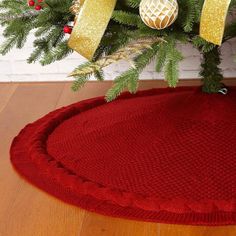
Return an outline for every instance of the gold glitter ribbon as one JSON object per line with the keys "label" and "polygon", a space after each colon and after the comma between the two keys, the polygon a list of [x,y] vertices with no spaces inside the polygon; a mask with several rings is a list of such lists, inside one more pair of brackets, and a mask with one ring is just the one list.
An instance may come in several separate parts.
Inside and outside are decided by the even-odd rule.
{"label": "gold glitter ribbon", "polygon": [[200,36],[206,40],[217,45],[221,45],[223,39],[225,26],[226,18],[228,10],[231,0],[205,0],[203,7],[201,18],[200,27]]}
{"label": "gold glitter ribbon", "polygon": [[95,52],[98,47],[110,20],[111,16],[116,4],[116,0],[85,0],[82,6],[76,19],[76,22],[68,42],[69,47],[73,49],[86,58],[90,60],[92,59]]}

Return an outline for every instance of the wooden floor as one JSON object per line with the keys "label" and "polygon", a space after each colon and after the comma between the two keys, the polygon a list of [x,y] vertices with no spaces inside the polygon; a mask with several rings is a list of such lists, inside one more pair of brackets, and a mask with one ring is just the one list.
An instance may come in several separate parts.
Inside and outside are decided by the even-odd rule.
{"label": "wooden floor", "polygon": [[[181,226],[139,222],[107,217],[89,212],[64,203],[29,184],[19,177],[17,173],[13,170],[9,161],[9,147],[13,138],[20,130],[26,124],[35,120],[56,108],[87,98],[105,94],[106,89],[110,87],[111,83],[107,82],[97,84],[92,82],[78,93],[71,92],[69,83],[42,83],[22,84],[12,83],[0,84],[0,236],[236,236],[236,226],[222,227],[205,227]],[[161,82],[146,81],[141,83],[141,88],[162,87],[165,85]],[[199,81],[186,81],[181,84],[188,85],[199,84]],[[235,84],[235,82],[228,80],[227,84]]]}

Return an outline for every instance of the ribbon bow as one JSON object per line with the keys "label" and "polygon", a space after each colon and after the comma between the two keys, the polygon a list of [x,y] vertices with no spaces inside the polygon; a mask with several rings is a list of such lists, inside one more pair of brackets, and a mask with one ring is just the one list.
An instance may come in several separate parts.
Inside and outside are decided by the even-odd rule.
{"label": "ribbon bow", "polygon": [[221,45],[223,39],[225,26],[226,18],[228,10],[231,0],[205,0],[203,7],[200,24],[200,36],[206,40],[217,45]]}
{"label": "ribbon bow", "polygon": [[111,17],[116,4],[116,0],[82,0],[80,3],[81,6],[79,10],[79,13],[76,18],[76,22],[74,26],[70,37],[68,43],[69,47],[70,47],[89,60],[92,59],[95,52],[98,47],[106,29]]}

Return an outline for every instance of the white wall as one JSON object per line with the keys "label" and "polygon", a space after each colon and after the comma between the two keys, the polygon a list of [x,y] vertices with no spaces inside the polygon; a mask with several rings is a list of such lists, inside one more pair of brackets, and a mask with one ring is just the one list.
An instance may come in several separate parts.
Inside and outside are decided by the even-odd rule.
{"label": "white wall", "polygon": [[[82,62],[85,61],[79,54],[75,53],[62,61],[43,67],[39,63],[31,64],[27,64],[26,59],[32,50],[32,46],[33,36],[29,38],[29,39],[25,47],[19,51],[15,49],[5,56],[0,56],[0,82],[13,81],[67,81],[72,79],[67,78],[67,74]],[[191,45],[179,45],[185,57],[184,61],[180,64],[180,78],[197,78],[200,64],[200,56],[197,50],[192,48]],[[221,66],[224,72],[224,77],[236,77],[236,63],[234,62],[236,53],[236,40],[225,43],[222,47],[223,61]],[[127,70],[130,64],[124,61],[117,64],[109,66],[105,71],[107,80],[112,80],[121,72]],[[163,73],[158,74],[154,70],[154,63],[151,63],[141,75],[141,79],[163,79]],[[2,36],[2,29],[0,29],[0,44],[4,40]]]}

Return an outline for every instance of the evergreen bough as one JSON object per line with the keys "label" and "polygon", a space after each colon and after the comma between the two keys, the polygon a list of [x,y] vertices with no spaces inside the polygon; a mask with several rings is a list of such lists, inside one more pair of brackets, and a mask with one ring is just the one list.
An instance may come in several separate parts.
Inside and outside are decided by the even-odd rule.
{"label": "evergreen bough", "polygon": [[[179,14],[177,19],[171,27],[163,30],[155,30],[148,27],[143,23],[139,15],[139,9],[140,0],[118,0],[110,22],[92,61],[79,66],[75,69],[85,71],[94,68],[88,73],[73,75],[75,79],[73,90],[79,90],[93,74],[98,81],[104,80],[103,67],[96,67],[96,62],[107,56],[112,55],[118,52],[132,41],[147,38],[161,38],[165,41],[155,42],[150,41],[150,45],[142,48],[138,54],[133,55],[129,55],[128,61],[131,65],[130,69],[119,76],[114,80],[114,86],[107,92],[106,99],[110,101],[114,100],[125,89],[134,94],[138,88],[139,75],[142,71],[152,60],[156,59],[155,68],[157,72],[164,71],[165,77],[169,86],[176,87],[178,80],[178,66],[183,57],[181,53],[177,48],[178,43],[190,43],[199,50],[202,55],[201,71],[200,74],[203,79],[203,91],[209,93],[217,93],[222,86],[221,82],[223,78],[219,65],[221,60],[220,55],[220,48],[210,43],[199,37],[199,25],[202,8],[204,0],[179,0]],[[7,40],[1,45],[0,52],[3,56],[10,51],[13,47],[19,48],[23,47],[30,32],[33,31],[35,36],[34,44],[34,49],[28,59],[28,63],[33,63],[38,61],[44,66],[64,58],[74,51],[67,46],[67,39],[63,31],[63,27],[74,20],[74,15],[71,13],[70,8],[73,2],[72,0],[45,0],[46,7],[39,11],[32,10],[28,5],[26,0],[2,0],[0,4],[0,23],[4,28],[3,35]],[[223,42],[227,41],[236,36],[236,20],[226,26]],[[230,11],[234,10],[236,6],[236,0],[231,0]]]}

